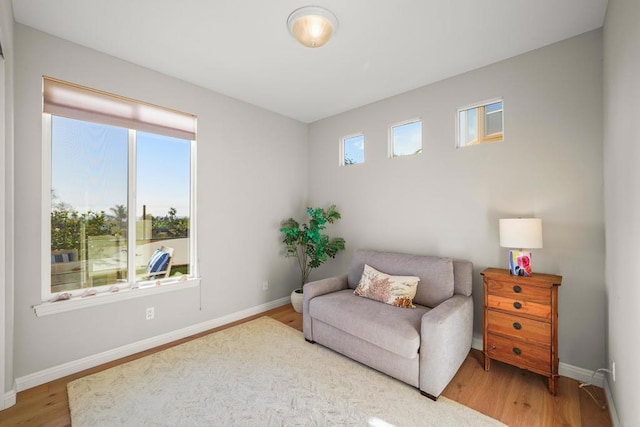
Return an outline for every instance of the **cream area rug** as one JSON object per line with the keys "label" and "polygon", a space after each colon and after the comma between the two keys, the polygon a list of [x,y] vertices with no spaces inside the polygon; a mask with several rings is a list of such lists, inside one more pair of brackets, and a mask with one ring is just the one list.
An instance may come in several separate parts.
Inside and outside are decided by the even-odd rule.
{"label": "cream area rug", "polygon": [[318,345],[307,343],[300,332],[268,317],[263,317],[165,350],[74,381],[67,385],[73,426],[379,426],[495,426],[501,423],[444,397],[435,402],[421,395],[418,390]]}

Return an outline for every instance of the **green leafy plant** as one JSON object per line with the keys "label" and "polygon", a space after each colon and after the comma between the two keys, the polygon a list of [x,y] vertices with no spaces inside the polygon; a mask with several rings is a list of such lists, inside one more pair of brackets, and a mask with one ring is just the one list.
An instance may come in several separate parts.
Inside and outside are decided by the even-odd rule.
{"label": "green leafy plant", "polygon": [[309,219],[308,223],[299,223],[292,218],[283,221],[280,230],[284,236],[283,242],[286,247],[286,257],[296,257],[302,274],[301,281],[301,289],[307,281],[312,269],[317,268],[330,258],[334,258],[339,251],[345,249],[345,241],[342,237],[331,238],[321,232],[326,229],[327,224],[331,224],[342,218],[335,205],[331,205],[326,210],[321,208],[306,208]]}

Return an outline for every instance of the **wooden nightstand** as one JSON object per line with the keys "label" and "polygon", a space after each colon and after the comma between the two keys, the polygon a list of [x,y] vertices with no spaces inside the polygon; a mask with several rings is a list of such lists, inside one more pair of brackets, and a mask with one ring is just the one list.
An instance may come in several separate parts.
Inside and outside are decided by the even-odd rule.
{"label": "wooden nightstand", "polygon": [[551,393],[556,394],[558,371],[558,289],[562,280],[562,276],[535,273],[530,277],[513,276],[507,269],[488,268],[482,271],[484,295],[483,326],[483,337],[484,369],[489,370],[491,359],[498,360],[548,377],[548,386]]}

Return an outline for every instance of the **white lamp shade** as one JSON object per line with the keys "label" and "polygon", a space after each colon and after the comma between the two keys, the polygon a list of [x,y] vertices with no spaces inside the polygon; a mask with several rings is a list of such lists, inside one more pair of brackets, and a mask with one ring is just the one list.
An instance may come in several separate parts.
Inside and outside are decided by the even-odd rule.
{"label": "white lamp shade", "polygon": [[499,219],[500,247],[527,249],[543,248],[542,227],[542,223],[541,219],[535,218],[512,218],[508,219]]}

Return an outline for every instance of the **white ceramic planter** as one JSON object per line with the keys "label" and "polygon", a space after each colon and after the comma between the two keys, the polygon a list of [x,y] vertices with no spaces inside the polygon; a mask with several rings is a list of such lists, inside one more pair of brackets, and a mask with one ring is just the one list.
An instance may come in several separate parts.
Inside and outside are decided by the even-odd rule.
{"label": "white ceramic planter", "polygon": [[294,309],[297,313],[302,313],[303,309],[303,296],[302,289],[299,288],[294,290],[291,294],[291,303]]}

